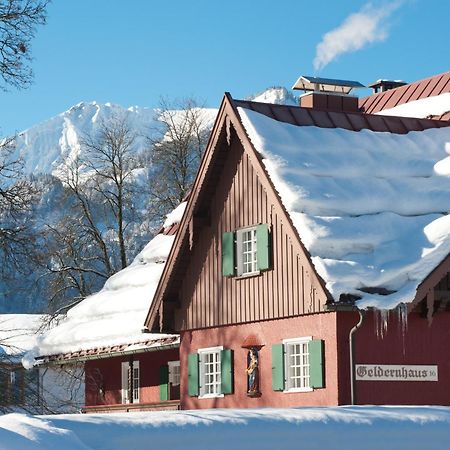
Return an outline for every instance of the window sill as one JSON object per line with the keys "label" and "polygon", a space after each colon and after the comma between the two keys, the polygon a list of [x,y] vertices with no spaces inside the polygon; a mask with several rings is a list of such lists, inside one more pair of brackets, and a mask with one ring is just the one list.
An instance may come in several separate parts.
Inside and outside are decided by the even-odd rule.
{"label": "window sill", "polygon": [[198,399],[205,399],[216,398],[220,398],[224,397],[224,394],[204,394],[206,395],[199,396]]}
{"label": "window sill", "polygon": [[254,272],[240,275],[235,276],[235,279],[238,280],[244,279],[261,275],[261,271],[256,271],[258,272]]}
{"label": "window sill", "polygon": [[295,388],[287,390],[284,390],[283,393],[297,393],[312,392],[313,390],[313,388],[309,388],[311,387],[307,388]]}

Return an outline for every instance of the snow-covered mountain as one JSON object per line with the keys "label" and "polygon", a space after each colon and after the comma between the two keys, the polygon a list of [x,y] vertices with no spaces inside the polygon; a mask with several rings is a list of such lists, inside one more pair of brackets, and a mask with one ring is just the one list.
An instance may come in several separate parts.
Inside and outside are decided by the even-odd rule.
{"label": "snow-covered mountain", "polygon": [[272,87],[265,90],[249,97],[246,99],[258,102],[277,104],[293,105],[298,106],[298,98],[290,91],[284,87]]}
{"label": "snow-covered mountain", "polygon": [[94,135],[102,123],[106,123],[113,118],[118,117],[126,121],[129,127],[138,132],[141,139],[139,143],[141,147],[145,145],[145,136],[149,134],[151,127],[155,124],[156,116],[155,110],[143,107],[133,107],[127,108],[109,103],[102,104],[94,102],[81,102],[62,113],[28,129],[19,134],[16,143],[16,156],[20,156],[24,162],[26,174],[47,174],[58,176],[67,162],[78,156],[81,150],[80,142],[83,138]]}
{"label": "snow-covered mountain", "polygon": [[[146,139],[157,125],[157,110],[146,107],[134,106],[126,108],[116,104],[92,102],[80,102],[64,112],[30,128],[20,133],[16,142],[16,156],[20,156],[23,160],[25,165],[25,172],[30,175],[47,174],[59,177],[65,165],[74,158],[79,155],[82,150],[80,143],[87,136],[95,135],[100,126],[113,118],[119,117],[126,121],[127,125],[138,134],[136,152],[149,147]],[[297,98],[284,87],[272,87],[247,98],[255,101],[268,103],[297,105]],[[215,108],[204,108],[203,113],[208,124],[212,124],[217,112]]]}

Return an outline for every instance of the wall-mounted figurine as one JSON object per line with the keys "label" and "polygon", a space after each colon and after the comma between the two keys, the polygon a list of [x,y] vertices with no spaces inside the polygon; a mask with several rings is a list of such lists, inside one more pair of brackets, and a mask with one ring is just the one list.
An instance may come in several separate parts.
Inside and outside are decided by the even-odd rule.
{"label": "wall-mounted figurine", "polygon": [[246,371],[247,375],[247,396],[260,396],[261,394],[259,390],[259,353],[257,347],[253,347],[248,351],[247,358],[247,367]]}

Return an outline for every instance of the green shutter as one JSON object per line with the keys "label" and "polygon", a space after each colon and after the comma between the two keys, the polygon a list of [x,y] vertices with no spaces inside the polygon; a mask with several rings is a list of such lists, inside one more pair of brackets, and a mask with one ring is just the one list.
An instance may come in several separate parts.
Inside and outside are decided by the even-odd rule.
{"label": "green shutter", "polygon": [[199,396],[199,355],[196,353],[192,353],[188,355],[188,392],[189,396]]}
{"label": "green shutter", "polygon": [[234,259],[234,232],[225,232],[222,236],[222,272],[223,276],[234,276],[235,272]]}
{"label": "green shutter", "polygon": [[220,355],[221,359],[221,394],[233,394],[233,350],[229,349],[222,350]]}
{"label": "green shutter", "polygon": [[257,262],[258,270],[264,270],[269,269],[270,265],[269,238],[269,232],[267,224],[262,224],[257,226],[256,230],[257,240]]}
{"label": "green shutter", "polygon": [[324,344],[324,340],[313,340],[309,342],[309,351],[310,373],[310,387],[315,388],[321,388],[325,387],[324,380],[323,350]]}
{"label": "green shutter", "polygon": [[276,344],[272,346],[272,386],[274,391],[284,391],[284,384],[285,380],[284,373],[284,348],[283,344]]}
{"label": "green shutter", "polygon": [[159,380],[160,384],[160,399],[161,401],[165,401],[169,400],[169,369],[167,365],[162,365],[159,372],[160,378]]}

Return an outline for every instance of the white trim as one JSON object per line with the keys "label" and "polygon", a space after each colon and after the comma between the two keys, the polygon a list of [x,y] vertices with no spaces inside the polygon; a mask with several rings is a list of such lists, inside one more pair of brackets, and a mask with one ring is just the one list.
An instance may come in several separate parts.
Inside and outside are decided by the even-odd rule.
{"label": "white trim", "polygon": [[[236,271],[237,277],[245,277],[250,276],[257,275],[261,272],[258,270],[257,249],[257,238],[256,234],[257,226],[255,225],[250,227],[240,228],[235,230],[236,242],[235,241],[236,259]],[[256,270],[249,272],[244,272],[243,251],[243,242],[242,238],[244,233],[250,231],[255,232],[254,242],[251,253],[256,255],[255,266],[256,264]]]}
{"label": "white trim", "polygon": [[[291,338],[285,339],[282,341],[284,350],[284,378],[285,389],[282,391],[285,393],[290,393],[309,392],[313,391],[313,388],[309,386],[301,387],[289,387],[290,378],[289,373],[290,366],[289,365],[289,358],[286,347],[291,345],[308,343],[308,367],[310,367],[309,362],[309,344],[312,340],[312,336],[303,336],[305,337]],[[310,377],[309,382],[310,384]]]}
{"label": "white trim", "polygon": [[212,353],[218,353],[219,375],[219,379],[217,384],[219,384],[219,389],[220,391],[221,375],[221,360],[220,362],[221,351],[223,350],[223,346],[217,346],[213,347],[198,349],[197,353],[199,354],[199,399],[214,398],[222,397],[225,396],[221,393],[204,393],[205,387],[205,363],[202,357],[204,355],[209,355]]}
{"label": "white trim", "polygon": [[[139,361],[135,360],[134,362],[133,360],[133,394],[132,392],[133,398],[133,403],[140,403],[140,385],[141,377]],[[135,382],[137,378],[138,382],[138,386],[135,386]],[[135,372],[137,369],[137,377],[135,377]],[[135,397],[136,392],[137,396]]]}
{"label": "white trim", "polygon": [[217,347],[213,347],[198,349],[197,352],[198,354],[207,353],[208,353],[219,350],[223,350],[225,348],[222,346],[215,346]]}
{"label": "white trim", "polygon": [[129,403],[128,390],[128,375],[129,363],[130,362],[126,361],[121,363],[121,398],[122,404],[127,404]]}
{"label": "white trim", "polygon": [[311,336],[304,336],[306,337],[291,338],[285,339],[281,342],[284,344],[294,343],[301,342],[308,342],[313,340],[313,337]]}
{"label": "white trim", "polygon": [[198,399],[202,399],[215,398],[220,398],[224,397],[224,394],[206,394],[199,396]]}
{"label": "white trim", "polygon": [[310,387],[306,388],[293,388],[282,391],[283,393],[287,394],[292,393],[313,392],[314,389]]}
{"label": "white trim", "polygon": [[[128,382],[128,373],[130,365],[130,361],[123,361],[121,364],[121,398],[122,404],[129,404],[130,402],[130,392]],[[139,361],[135,360],[133,363],[133,391],[131,395],[133,395],[133,403],[140,403],[140,380],[141,376],[140,372]],[[139,386],[134,386],[134,382],[137,378]],[[136,378],[134,372],[136,370],[138,371],[138,375]],[[134,395],[136,392],[137,388],[137,396],[135,399]]]}

